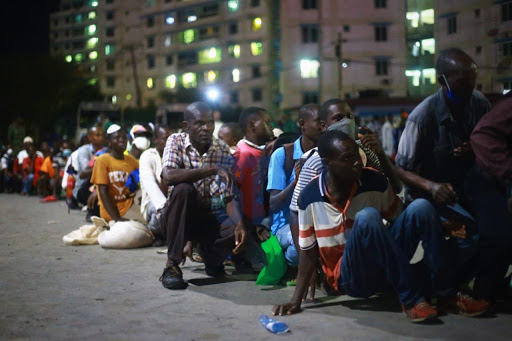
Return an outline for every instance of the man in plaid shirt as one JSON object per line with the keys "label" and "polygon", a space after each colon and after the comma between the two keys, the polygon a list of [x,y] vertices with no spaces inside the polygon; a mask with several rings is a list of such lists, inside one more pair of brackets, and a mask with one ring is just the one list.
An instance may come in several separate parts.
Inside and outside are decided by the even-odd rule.
{"label": "man in plaid shirt", "polygon": [[192,241],[199,241],[199,251],[204,260],[207,275],[215,277],[224,275],[223,262],[231,252],[238,253],[245,244],[246,236],[245,230],[241,217],[241,209],[235,194],[236,190],[231,173],[234,161],[228,146],[223,141],[213,138],[214,122],[212,110],[206,103],[196,102],[189,105],[184,112],[183,133],[175,133],[168,138],[162,160],[163,165],[162,180],[169,188],[169,195],[161,217],[162,231],[166,236],[168,248],[168,260],[160,280],[166,289],[185,289],[188,285],[183,279],[179,264],[192,257]]}

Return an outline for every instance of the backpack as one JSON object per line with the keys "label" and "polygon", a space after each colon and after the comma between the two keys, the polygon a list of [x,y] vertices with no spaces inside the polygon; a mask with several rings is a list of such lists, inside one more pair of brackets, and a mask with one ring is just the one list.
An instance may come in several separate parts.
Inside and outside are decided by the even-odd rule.
{"label": "backpack", "polygon": [[263,151],[262,156],[260,160],[260,168],[262,172],[264,188],[264,194],[265,208],[268,213],[268,210],[270,195],[266,190],[268,182],[268,170],[270,158],[271,156],[278,148],[283,147],[285,152],[285,162],[284,167],[286,178],[288,180],[293,171],[295,162],[297,160],[293,160],[294,142],[300,135],[296,133],[288,132],[280,135],[277,139],[267,143]]}

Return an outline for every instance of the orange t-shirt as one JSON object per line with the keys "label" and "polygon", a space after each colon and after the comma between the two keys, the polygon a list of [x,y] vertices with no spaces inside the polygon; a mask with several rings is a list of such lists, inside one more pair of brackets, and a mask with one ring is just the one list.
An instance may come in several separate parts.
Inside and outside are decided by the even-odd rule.
{"label": "orange t-shirt", "polygon": [[[127,179],[129,175],[133,170],[138,168],[138,161],[130,155],[125,155],[123,160],[114,159],[109,153],[99,156],[96,160],[91,179],[91,183],[98,185],[107,185],[110,198],[117,207],[118,211],[122,218],[130,208],[133,202],[133,196],[125,185]],[[98,196],[100,208],[100,216],[107,221],[111,220],[110,216],[103,205],[102,199],[98,191]]]}
{"label": "orange t-shirt", "polygon": [[53,179],[54,177],[54,172],[53,163],[50,156],[47,156],[44,160],[42,165],[40,169],[40,171],[47,173],[48,173],[50,179]]}

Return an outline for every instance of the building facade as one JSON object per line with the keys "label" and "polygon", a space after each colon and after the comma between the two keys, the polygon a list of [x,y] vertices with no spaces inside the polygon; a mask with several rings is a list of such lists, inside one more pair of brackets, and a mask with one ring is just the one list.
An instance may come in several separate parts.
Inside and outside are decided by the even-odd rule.
{"label": "building facade", "polygon": [[512,1],[452,0],[361,1],[357,0],[96,0],[61,0],[60,10],[51,15],[50,28],[51,54],[61,56],[67,61],[77,63],[92,84],[97,83],[108,100],[122,107],[135,107],[172,102],[196,94],[217,105],[245,106],[254,105],[269,108],[272,114],[310,102],[320,102],[333,97],[355,98],[372,97],[426,97],[438,88],[435,70],[436,53],[451,47],[462,48],[475,59],[480,69],[477,88],[485,92],[501,92],[511,86],[512,24]]}

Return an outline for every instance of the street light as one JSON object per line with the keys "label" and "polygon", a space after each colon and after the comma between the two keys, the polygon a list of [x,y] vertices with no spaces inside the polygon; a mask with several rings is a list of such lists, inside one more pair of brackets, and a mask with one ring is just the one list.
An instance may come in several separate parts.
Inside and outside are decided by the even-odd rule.
{"label": "street light", "polygon": [[219,97],[219,91],[215,88],[211,88],[207,90],[206,95],[209,100],[213,102],[215,102]]}

